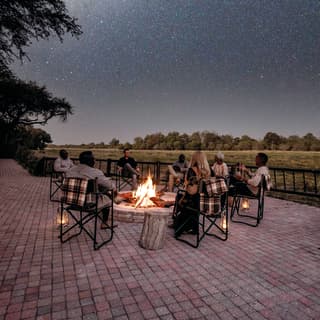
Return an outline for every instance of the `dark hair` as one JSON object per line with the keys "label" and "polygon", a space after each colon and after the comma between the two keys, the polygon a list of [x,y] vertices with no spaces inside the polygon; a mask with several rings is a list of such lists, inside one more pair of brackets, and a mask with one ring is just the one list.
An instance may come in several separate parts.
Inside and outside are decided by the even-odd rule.
{"label": "dark hair", "polygon": [[129,148],[125,148],[123,151],[124,154],[126,151],[130,151],[130,149]]}
{"label": "dark hair", "polygon": [[67,154],[68,156],[68,153],[65,149],[61,149],[59,152],[59,154],[62,158],[63,154]]}
{"label": "dark hair", "polygon": [[80,152],[79,158],[80,164],[85,164],[91,167],[93,167],[95,162],[94,159],[94,157],[92,151],[85,151],[81,153]]}
{"label": "dark hair", "polygon": [[185,160],[185,155],[184,154],[180,154],[178,160],[179,158],[179,162],[184,162]]}
{"label": "dark hair", "polygon": [[265,165],[268,161],[268,156],[264,153],[260,152],[262,153],[258,153],[257,155],[260,159],[262,163],[263,164]]}

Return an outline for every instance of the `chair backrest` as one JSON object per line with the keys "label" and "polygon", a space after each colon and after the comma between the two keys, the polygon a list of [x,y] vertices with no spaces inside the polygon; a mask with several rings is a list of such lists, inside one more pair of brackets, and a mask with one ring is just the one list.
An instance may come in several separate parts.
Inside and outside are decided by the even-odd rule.
{"label": "chair backrest", "polygon": [[263,175],[265,174],[261,175],[261,181],[259,185],[259,189],[257,194],[257,198],[263,199],[265,191],[269,191],[271,186],[271,179],[270,175]]}
{"label": "chair backrest", "polygon": [[203,213],[212,214],[219,212],[221,208],[221,195],[227,192],[228,188],[225,179],[212,177],[208,179],[202,179],[201,183],[200,192],[200,209]]}
{"label": "chair backrest", "polygon": [[90,180],[82,178],[69,177],[71,178],[66,178],[64,179],[62,187],[61,186],[62,194],[61,201],[66,204],[75,206],[82,207],[85,205],[87,199],[87,195],[90,193],[96,191],[94,190],[95,180]]}

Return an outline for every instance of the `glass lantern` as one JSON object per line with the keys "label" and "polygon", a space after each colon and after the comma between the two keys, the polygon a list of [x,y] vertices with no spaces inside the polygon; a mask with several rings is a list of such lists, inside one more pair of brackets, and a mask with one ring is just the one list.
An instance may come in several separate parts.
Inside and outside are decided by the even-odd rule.
{"label": "glass lantern", "polygon": [[64,210],[61,216],[61,210],[59,207],[57,210],[56,219],[56,223],[57,227],[60,227],[61,224],[64,228],[65,227],[67,226],[69,222],[68,213]]}
{"label": "glass lantern", "polygon": [[245,211],[248,211],[250,207],[249,200],[248,198],[243,198],[242,200],[241,209]]}

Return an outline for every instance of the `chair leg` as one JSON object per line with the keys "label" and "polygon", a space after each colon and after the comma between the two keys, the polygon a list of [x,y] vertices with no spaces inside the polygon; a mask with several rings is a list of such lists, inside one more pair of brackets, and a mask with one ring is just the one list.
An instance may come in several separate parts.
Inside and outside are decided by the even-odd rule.
{"label": "chair leg", "polygon": [[[240,207],[241,197],[234,196],[233,200],[231,210],[230,220],[235,223],[239,223],[247,225],[252,227],[256,227],[258,226],[263,215],[263,206],[261,201],[257,199],[258,203],[258,206],[256,216],[243,214],[240,213]],[[255,220],[255,223],[251,223],[244,220],[246,218]],[[235,212],[237,216],[241,218],[241,220],[237,219],[235,219]]]}
{"label": "chair leg", "polygon": [[111,221],[110,228],[105,229],[105,232],[109,232],[107,231],[110,230],[110,234],[108,238],[98,243],[97,238],[97,232],[98,224],[98,220],[100,220],[100,222],[104,222],[102,218],[100,217],[99,213],[95,214],[94,229],[94,233],[93,246],[94,250],[98,250],[99,249],[104,245],[108,243],[113,240],[114,226],[113,214],[113,210],[111,207],[110,211],[112,211],[108,214],[111,216]]}

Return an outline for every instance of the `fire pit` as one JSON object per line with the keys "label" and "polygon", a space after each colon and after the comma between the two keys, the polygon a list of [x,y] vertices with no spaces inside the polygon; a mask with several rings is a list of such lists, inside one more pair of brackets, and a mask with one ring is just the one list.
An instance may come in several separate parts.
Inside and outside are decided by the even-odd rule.
{"label": "fire pit", "polygon": [[120,192],[119,197],[123,200],[118,204],[114,204],[114,216],[116,220],[128,222],[143,222],[145,212],[151,212],[168,215],[172,212],[176,194],[171,192],[156,191],[156,185],[152,183],[152,179],[149,175],[145,183],[140,185],[136,191],[124,192]]}
{"label": "fire pit", "polygon": [[159,191],[155,191],[157,186],[153,185],[151,177],[149,176],[146,182],[138,187],[137,191],[119,193],[119,197],[123,200],[118,204],[114,204],[114,216],[116,220],[131,222],[144,222],[139,242],[140,246],[146,249],[155,250],[163,248],[165,240],[169,216],[172,212],[176,194]]}

